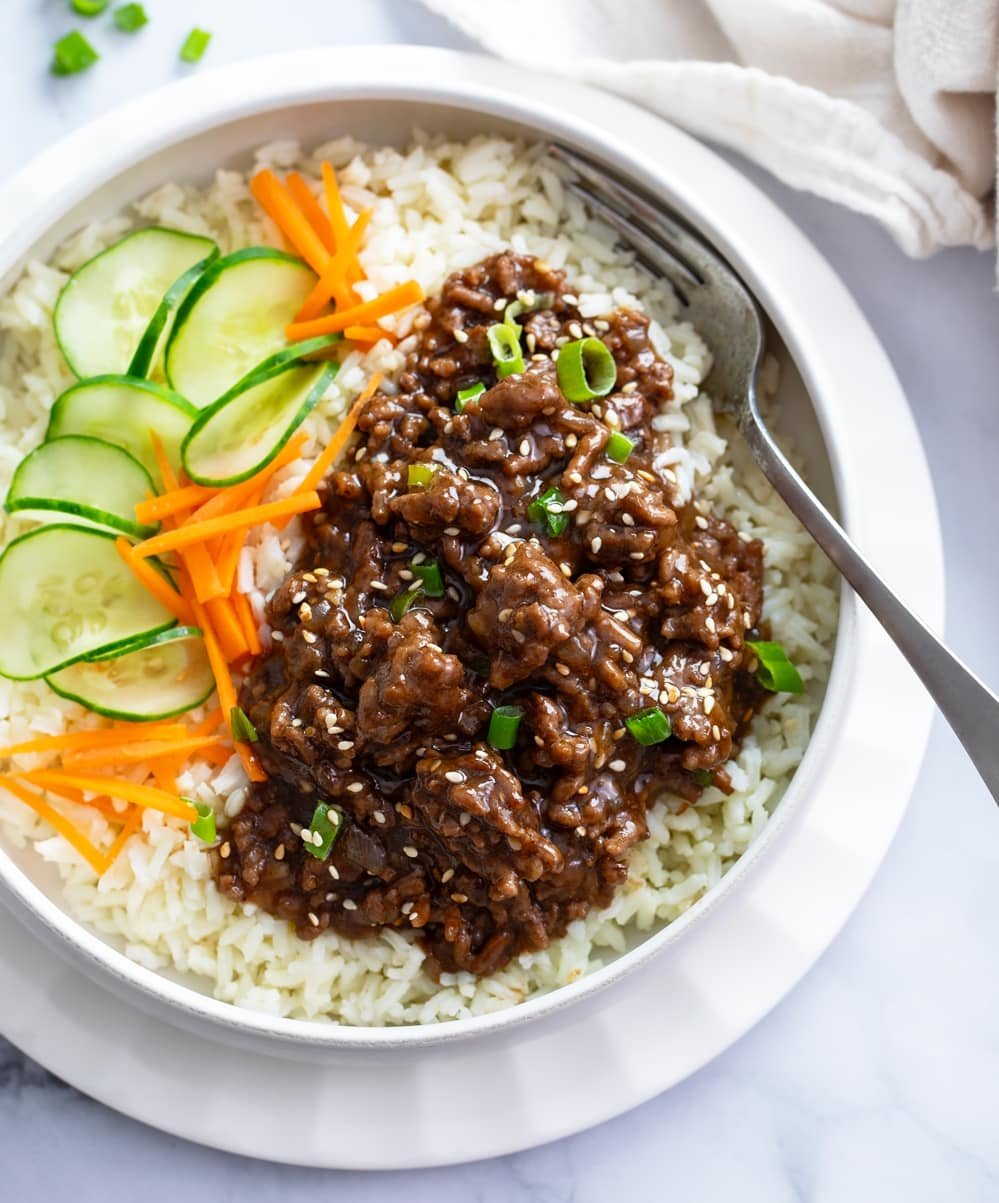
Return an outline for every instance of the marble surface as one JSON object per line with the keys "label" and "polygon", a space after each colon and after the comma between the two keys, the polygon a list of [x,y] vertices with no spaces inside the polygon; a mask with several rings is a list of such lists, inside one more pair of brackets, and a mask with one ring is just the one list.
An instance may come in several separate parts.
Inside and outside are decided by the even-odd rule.
{"label": "marble surface", "polygon": [[[379,1203],[404,1195],[413,1203],[596,1203],[613,1196],[641,1201],[672,1197],[752,1203],[944,1203],[985,1203],[999,1199],[999,818],[951,733],[938,721],[912,805],[883,869],[844,933],[802,984],[756,1029],[693,1079],[628,1115],[575,1138],[499,1161],[401,1176],[328,1174],[250,1162],[168,1138],[106,1109],[64,1086],[0,1039],[0,1197],[23,1203],[57,1196],[104,1203],[230,1200],[291,1203],[313,1197]],[[955,250],[922,264],[906,260],[881,231],[854,215],[798,193],[739,163],[822,248],[853,290],[895,362],[920,425],[938,488],[948,559],[948,636],[988,681],[999,683],[999,642],[978,632],[992,620],[999,577],[995,490],[999,430],[999,303],[993,293],[994,266],[990,256]],[[406,41],[463,47],[464,40],[413,0],[238,0],[145,0],[152,24],[131,40],[103,22],[86,26],[105,57],[85,78],[55,80],[46,73],[50,44],[74,24],[66,0],[0,0],[0,177],[13,171],[41,146],[117,102],[186,71],[175,50],[195,22],[216,32],[204,64],[312,44]],[[885,447],[884,506],[891,506],[891,448]]]}

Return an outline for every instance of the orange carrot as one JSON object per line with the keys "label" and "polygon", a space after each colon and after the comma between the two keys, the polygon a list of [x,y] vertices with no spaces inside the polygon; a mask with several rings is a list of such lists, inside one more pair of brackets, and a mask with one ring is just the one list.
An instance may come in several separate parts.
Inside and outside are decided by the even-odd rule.
{"label": "orange carrot", "polygon": [[326,447],[313,464],[298,488],[304,492],[314,490],[330,468],[333,462],[346,445],[352,434],[361,410],[366,402],[375,394],[382,380],[381,373],[376,372],[371,376],[364,389],[358,396],[346,417],[334,433]]}
{"label": "orange carrot", "polygon": [[70,786],[97,794],[103,794],[189,821],[197,816],[193,806],[171,793],[114,777],[48,770],[38,770],[14,774],[20,778],[44,787]]}
{"label": "orange carrot", "polygon": [[131,572],[160,603],[184,625],[191,625],[193,617],[187,604],[160,573],[143,559],[135,554],[133,545],[120,536],[114,541],[117,551]]}
{"label": "orange carrot", "polygon": [[98,767],[113,767],[117,764],[136,763],[146,763],[167,758],[185,757],[209,747],[220,746],[221,742],[218,736],[192,736],[186,739],[173,741],[161,741],[153,740],[119,747],[80,752],[70,757],[63,757],[62,768],[69,772],[86,771]]}
{"label": "orange carrot", "polygon": [[249,649],[239,620],[228,598],[220,598],[210,601],[206,606],[215,634],[227,662],[232,663],[248,653]]}
{"label": "orange carrot", "polygon": [[47,803],[42,796],[26,788],[17,781],[5,776],[0,776],[0,783],[7,791],[30,807],[75,848],[78,853],[88,862],[99,876],[106,870],[108,863],[104,855],[67,819]]}
{"label": "orange carrot", "polygon": [[303,513],[320,507],[320,500],[316,492],[304,492],[272,502],[197,523],[182,526],[155,536],[137,545],[136,553],[147,558],[168,551],[188,548],[231,531],[256,526],[278,518]]}
{"label": "orange carrot", "polygon": [[219,728],[223,721],[224,717],[220,708],[216,708],[207,715],[192,730],[192,734],[202,736],[211,734]]}
{"label": "orange carrot", "polygon": [[119,818],[125,818],[122,826],[116,839],[106,853],[107,866],[109,867],[114,863],[127,841],[136,830],[141,822],[142,808],[137,806],[133,806]]}
{"label": "orange carrot", "polygon": [[287,175],[285,185],[304,216],[318,236],[326,249],[332,253],[336,248],[336,242],[331,222],[323,211],[304,178],[298,172],[292,172]]}
{"label": "orange carrot", "polygon": [[192,524],[246,507],[254,496],[262,496],[266,486],[276,473],[300,457],[301,450],[309,436],[301,429],[291,437],[288,442],[269,464],[244,482],[219,491],[191,514],[187,521]]}
{"label": "orange carrot", "polygon": [[267,780],[267,775],[260,766],[255,754],[247,744],[238,741],[235,746],[243,765],[245,771],[250,781],[258,783]]}
{"label": "orange carrot", "polygon": [[317,274],[321,273],[329,258],[329,253],[319,237],[310,225],[288,191],[271,170],[266,169],[257,173],[250,181],[250,191],[264,210],[272,219],[294,248]]}
{"label": "orange carrot", "polygon": [[219,578],[224,587],[232,594],[234,581],[239,561],[245,543],[247,531],[243,530],[232,532],[221,540],[221,550],[217,558],[217,563]]}
{"label": "orange carrot", "polygon": [[199,504],[215,494],[217,490],[200,485],[190,484],[149,499],[136,505],[135,510],[137,520],[142,523],[153,523]]}
{"label": "orange carrot", "polygon": [[148,741],[154,738],[161,741],[171,741],[186,738],[190,732],[182,723],[162,723],[158,724],[130,724],[126,726],[75,731],[55,735],[39,736],[17,744],[0,747],[0,758],[25,753],[36,753],[58,751],[74,751],[119,746],[133,742]]}
{"label": "orange carrot", "polygon": [[334,170],[329,162],[323,162],[321,167],[322,175],[330,221],[336,243],[337,248],[343,247],[348,235],[348,225]]}
{"label": "orange carrot", "polygon": [[46,792],[79,806],[94,809],[106,817],[120,821],[123,813],[116,810],[111,799],[101,796],[85,799],[82,790],[68,787],[53,788],[49,786]]}
{"label": "orange carrot", "polygon": [[422,301],[424,296],[423,290],[417,282],[412,280],[396,286],[370,301],[365,302],[339,312],[309,321],[294,322],[287,326],[285,332],[289,340],[296,341],[330,333],[341,332],[348,327],[376,320]]}
{"label": "orange carrot", "polygon": [[157,432],[151,429],[149,435],[162,482],[167,491],[174,492],[179,488],[179,483],[167,456],[161,439]]}
{"label": "orange carrot", "polygon": [[232,606],[240,623],[247,646],[251,655],[259,655],[262,649],[257,624],[253,616],[249,601],[245,595],[238,591],[234,591],[231,597]]}
{"label": "orange carrot", "polygon": [[226,662],[208,615],[203,606],[195,600],[193,605],[196,620],[203,633],[206,652],[215,680],[221,712],[228,727],[232,710],[237,704],[237,694]]}
{"label": "orange carrot", "polygon": [[344,331],[344,337],[353,342],[369,345],[373,345],[383,339],[387,340],[394,344],[397,338],[391,333],[376,325],[368,326],[358,325],[347,327]]}
{"label": "orange carrot", "polygon": [[148,768],[157,788],[165,793],[173,795],[177,795],[176,773],[171,762],[164,760],[159,760],[150,763]]}
{"label": "orange carrot", "polygon": [[361,213],[349,231],[345,242],[331,258],[296,316],[296,321],[305,321],[318,315],[330,300],[335,300],[340,308],[350,307],[355,302],[351,286],[355,279],[363,278],[363,274],[354,275],[360,271],[356,256],[374,209],[368,209]]}

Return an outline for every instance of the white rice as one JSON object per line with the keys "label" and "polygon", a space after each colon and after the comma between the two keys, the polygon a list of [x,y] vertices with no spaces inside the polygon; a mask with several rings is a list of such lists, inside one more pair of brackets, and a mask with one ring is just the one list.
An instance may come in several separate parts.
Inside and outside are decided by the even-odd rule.
{"label": "white rice", "polygon": [[[0,791],[0,823],[7,840],[57,865],[67,910],[150,969],[196,974],[205,990],[235,1004],[278,1015],[365,1025],[427,1023],[494,1011],[577,979],[680,915],[717,882],[759,833],[803,754],[821,701],[838,617],[831,568],[750,463],[739,439],[729,444],[699,386],[710,365],[710,352],[689,324],[676,323],[671,295],[622,257],[607,229],[591,219],[535,148],[490,136],[457,143],[417,134],[407,150],[365,148],[346,137],[319,147],[306,158],[294,142],[272,144],[258,152],[257,163],[300,170],[317,185],[319,160],[334,162],[350,209],[376,208],[362,257],[371,294],[413,276],[431,293],[449,272],[504,247],[539,255],[569,273],[588,317],[622,305],[641,306],[654,317],[657,342],[676,370],[676,401],[654,421],[663,445],[657,463],[739,528],[766,543],[766,615],[808,685],[803,697],[776,696],[756,719],[730,771],[736,792],[727,797],[711,788],[689,809],[664,796],[649,812],[650,838],[633,850],[629,879],[608,908],[578,921],[546,951],[522,955],[490,979],[447,974],[437,983],[423,970],[423,954],[410,935],[387,930],[360,942],[328,934],[306,944],[287,923],[218,895],[202,845],[177,824],[152,811],[100,881],[72,849],[20,803]],[[279,239],[248,194],[247,175],[221,170],[207,189],[168,183],[121,216],[91,224],[63,243],[49,264],[33,261],[0,305],[0,487],[5,491],[18,460],[42,439],[51,402],[72,380],[52,335],[52,306],[69,272],[135,225],[155,223],[213,236],[225,250]],[[95,718],[36,683],[0,682],[0,743],[95,723]],[[345,406],[376,368],[391,378],[412,344],[404,338],[394,350],[384,341],[365,355],[351,352],[311,427],[315,449],[324,444]],[[295,559],[295,536],[260,531],[238,568],[260,618],[265,600]],[[235,757],[221,770],[195,763],[179,781],[182,792],[212,803],[221,816],[237,814],[245,796],[245,779]],[[96,843],[108,845],[114,830],[94,810],[66,806],[73,819]],[[274,492],[286,491],[305,469],[287,469]],[[384,324],[406,336],[412,313]],[[23,524],[4,518],[3,541],[18,533]]]}

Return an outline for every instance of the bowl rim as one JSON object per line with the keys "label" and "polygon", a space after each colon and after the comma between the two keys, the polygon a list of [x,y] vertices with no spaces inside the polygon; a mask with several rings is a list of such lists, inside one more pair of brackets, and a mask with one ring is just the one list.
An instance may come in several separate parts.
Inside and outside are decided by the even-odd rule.
{"label": "bowl rim", "polygon": [[[846,525],[857,530],[844,444],[824,392],[824,381],[806,340],[801,339],[780,295],[768,288],[759,253],[741,232],[722,223],[703,198],[697,203],[654,162],[608,141],[601,131],[559,104],[555,96],[543,102],[496,83],[495,60],[481,58],[483,81],[476,85],[452,81],[446,68],[459,52],[407,47],[377,47],[383,70],[359,78],[341,69],[331,82],[329,50],[308,51],[245,61],[169,85],[98,118],[39,155],[0,190],[0,219],[10,232],[0,245],[0,278],[69,209],[105,183],[142,160],[215,127],[289,107],[334,101],[373,99],[439,105],[525,125],[584,150],[631,177],[662,190],[739,268],[775,323],[804,380],[818,420]],[[780,832],[794,820],[833,745],[836,720],[847,699],[856,641],[854,600],[843,589],[835,652],[825,698],[805,755],[770,823],[726,875],[680,918],[651,935],[615,961],[572,983],[495,1013],[433,1024],[374,1028],[272,1016],[221,1001],[137,964],[71,917],[0,852],[0,894],[24,908],[91,974],[107,985],[109,977],[127,986],[137,1002],[165,1006],[177,1022],[207,1020],[222,1032],[262,1035],[280,1044],[337,1049],[401,1049],[448,1043],[517,1026],[593,995],[682,940],[713,914],[779,841]],[[605,103],[626,106],[634,120],[663,122],[610,96]],[[54,198],[47,185],[52,178],[73,180]],[[423,66],[419,83],[406,78],[417,58]],[[674,138],[693,143],[689,136],[669,127]]]}

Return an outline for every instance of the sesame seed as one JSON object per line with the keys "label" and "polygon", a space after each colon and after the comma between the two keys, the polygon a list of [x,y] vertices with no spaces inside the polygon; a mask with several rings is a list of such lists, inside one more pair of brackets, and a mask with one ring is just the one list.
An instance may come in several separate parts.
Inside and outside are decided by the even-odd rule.
{"label": "sesame seed", "polygon": [[285,858],[286,850],[284,844],[282,843],[277,845],[274,851],[274,860],[281,861]]}
{"label": "sesame seed", "polygon": [[501,428],[492,428],[488,437],[488,441],[497,441],[503,437],[503,432]]}
{"label": "sesame seed", "polygon": [[271,637],[272,641],[277,642],[281,642],[284,640],[284,636],[282,632],[278,631],[271,631]]}
{"label": "sesame seed", "polygon": [[231,846],[227,840],[220,848],[220,853],[223,859],[228,859],[231,854]]}
{"label": "sesame seed", "polygon": [[472,817],[470,813],[466,812],[462,812],[459,818],[459,822],[462,827],[467,826],[470,822]]}
{"label": "sesame seed", "polygon": [[495,311],[501,311],[507,306],[507,301],[505,297],[499,297],[494,302],[493,307]]}
{"label": "sesame seed", "polygon": [[522,644],[526,642],[526,637],[524,633],[519,630],[514,630],[512,633],[514,638],[518,643]]}
{"label": "sesame seed", "polygon": [[642,561],[645,557],[644,552],[636,551],[629,554],[629,558],[634,561]]}
{"label": "sesame seed", "polygon": [[571,512],[577,509],[579,503],[574,499],[570,499],[563,504],[562,507],[563,512]]}
{"label": "sesame seed", "polygon": [[425,561],[426,557],[425,553],[421,551],[414,555],[412,559],[412,565],[418,565]]}
{"label": "sesame seed", "polygon": [[733,652],[729,649],[725,647],[721,647],[719,650],[719,654],[722,660],[727,663],[731,662],[734,657]]}
{"label": "sesame seed", "polygon": [[565,442],[566,448],[572,449],[576,447],[578,443],[578,437],[574,434],[571,433],[566,436]]}
{"label": "sesame seed", "polygon": [[464,774],[458,771],[451,770],[445,773],[444,776],[447,781],[453,784],[462,784],[465,780]]}
{"label": "sesame seed", "polygon": [[304,601],[307,595],[304,590],[296,593],[292,598],[292,604],[298,604]]}
{"label": "sesame seed", "polygon": [[626,764],[624,760],[620,759],[615,759],[610,762],[608,767],[615,772],[623,772],[626,768]]}
{"label": "sesame seed", "polygon": [[329,875],[335,880],[339,880],[340,876],[338,869],[334,865],[330,864],[328,868]]}
{"label": "sesame seed", "polygon": [[459,528],[451,526],[444,529],[443,533],[447,536],[453,537],[458,535],[460,532]]}
{"label": "sesame seed", "polygon": [[706,530],[708,527],[708,521],[701,515],[697,515],[695,518],[695,524],[699,529]]}
{"label": "sesame seed", "polygon": [[716,723],[712,727],[712,737],[716,742],[720,740],[721,736],[720,728]]}
{"label": "sesame seed", "polygon": [[302,632],[302,636],[305,642],[311,645],[317,643],[317,636],[310,631],[306,630]]}
{"label": "sesame seed", "polygon": [[572,571],[571,566],[565,562],[559,562],[559,568],[561,572],[567,579],[571,579]]}
{"label": "sesame seed", "polygon": [[574,306],[578,305],[579,301],[578,295],[570,292],[566,292],[562,294],[563,301],[567,304]]}
{"label": "sesame seed", "polygon": [[413,573],[407,569],[401,569],[398,573],[400,579],[407,582],[411,581],[413,578]]}
{"label": "sesame seed", "polygon": [[364,787],[363,782],[355,781],[347,785],[347,791],[351,793],[359,793],[363,791]]}
{"label": "sesame seed", "polygon": [[453,868],[449,868],[442,874],[440,879],[442,884],[445,884],[451,880],[452,880],[455,875],[455,871]]}
{"label": "sesame seed", "polygon": [[571,671],[568,666],[558,661],[555,665],[556,670],[562,677],[568,677]]}
{"label": "sesame seed", "polygon": [[366,457],[367,453],[367,447],[362,447],[357,450],[354,457],[355,462],[360,462]]}
{"label": "sesame seed", "polygon": [[298,614],[301,621],[306,622],[311,620],[312,616],[312,609],[307,602],[303,602],[299,609]]}
{"label": "sesame seed", "polygon": [[537,343],[536,337],[534,333],[529,331],[526,335],[525,340],[527,348],[529,353],[534,353]]}
{"label": "sesame seed", "polygon": [[625,663],[630,665],[634,662],[634,658],[633,654],[624,649],[621,649],[620,654],[622,659]]}
{"label": "sesame seed", "polygon": [[313,912],[309,912],[307,916],[309,923],[314,927],[319,927],[319,919]]}
{"label": "sesame seed", "polygon": [[595,536],[590,543],[591,551],[595,554],[599,552],[602,545],[602,538],[599,536]]}
{"label": "sesame seed", "polygon": [[463,893],[457,893],[457,892],[450,895],[452,901],[459,903],[464,903],[468,901],[468,896]]}
{"label": "sesame seed", "polygon": [[410,914],[414,906],[414,901],[408,901],[403,903],[401,908],[401,912],[406,915]]}
{"label": "sesame seed", "polygon": [[336,745],[338,750],[343,751],[348,751],[354,747],[354,741],[350,740],[341,740]]}
{"label": "sesame seed", "polygon": [[319,669],[315,671],[313,675],[318,678],[329,678],[330,674],[325,670]]}
{"label": "sesame seed", "polygon": [[416,848],[411,845],[405,845],[402,850],[407,857],[413,859],[418,857],[418,852]]}
{"label": "sesame seed", "polygon": [[358,909],[357,904],[354,900],[348,898],[343,900],[343,909],[350,911],[355,911]]}
{"label": "sesame seed", "polygon": [[464,330],[458,329],[454,331],[454,337],[457,342],[464,344],[468,342],[469,336]]}
{"label": "sesame seed", "polygon": [[705,628],[712,633],[716,633],[716,624],[713,617],[709,615],[705,618]]}
{"label": "sesame seed", "polygon": [[521,456],[525,457],[530,454],[530,444],[529,440],[525,438],[521,442],[519,446],[519,452]]}
{"label": "sesame seed", "polygon": [[392,542],[391,549],[394,553],[399,554],[403,553],[407,550],[408,544],[402,541]]}
{"label": "sesame seed", "polygon": [[370,587],[375,590],[381,592],[388,592],[388,585],[380,580],[374,580],[370,583]]}
{"label": "sesame seed", "polygon": [[566,478],[570,483],[580,485],[582,484],[582,477],[578,472],[572,471],[566,475]]}
{"label": "sesame seed", "polygon": [[571,322],[568,327],[569,334],[575,339],[579,339],[583,337],[583,332],[582,328],[578,322]]}
{"label": "sesame seed", "polygon": [[633,516],[629,513],[623,513],[621,517],[622,518],[622,522],[625,526],[634,527],[634,520]]}

